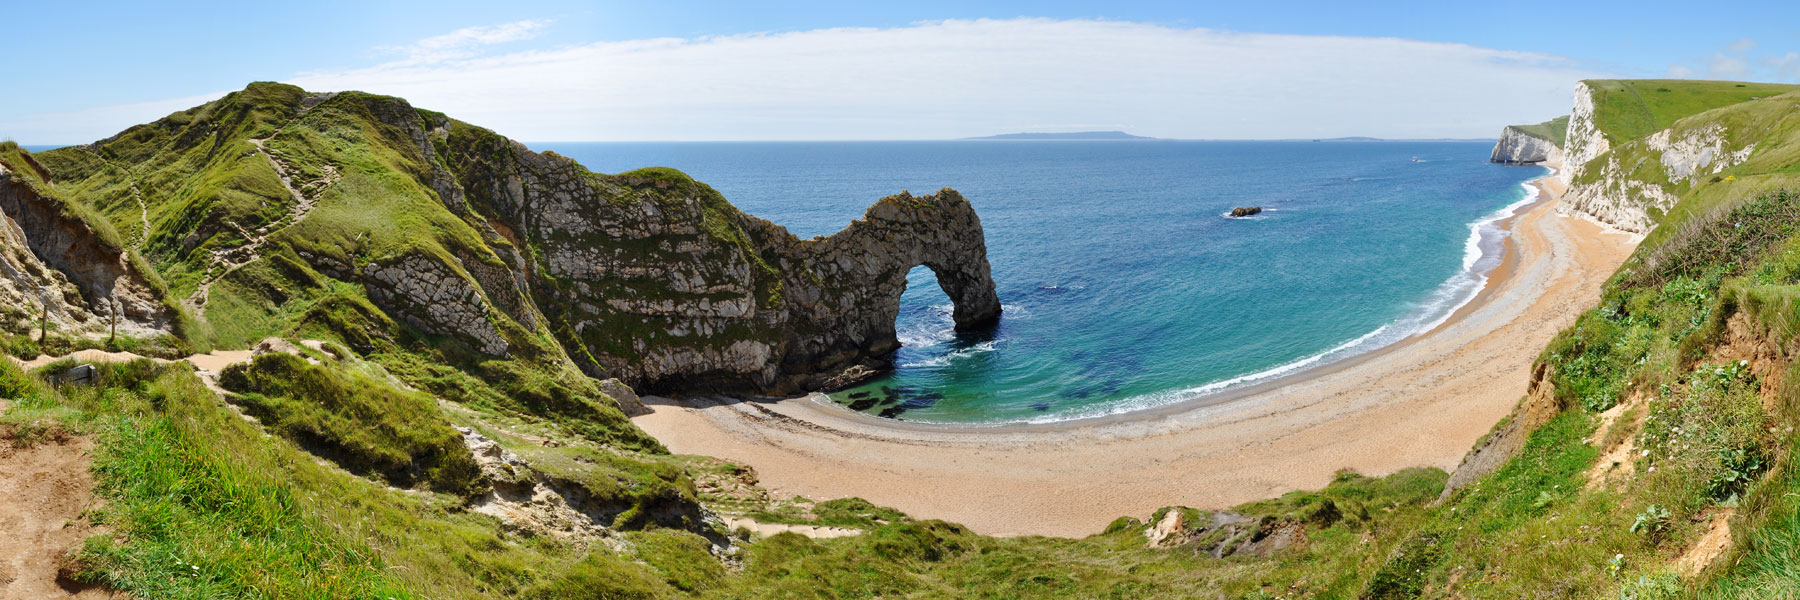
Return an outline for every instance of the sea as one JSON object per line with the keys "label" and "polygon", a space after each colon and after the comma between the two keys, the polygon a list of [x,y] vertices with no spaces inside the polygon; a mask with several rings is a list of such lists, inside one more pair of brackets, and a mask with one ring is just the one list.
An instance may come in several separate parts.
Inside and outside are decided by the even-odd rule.
{"label": "sea", "polygon": [[[887,194],[956,188],[971,201],[980,217],[1004,315],[993,330],[960,336],[953,328],[950,302],[927,267],[911,270],[896,326],[901,342],[891,374],[830,396],[845,409],[906,421],[971,425],[1055,422],[1120,414],[1206,397],[1260,381],[1332,364],[1430,330],[1475,295],[1499,260],[1504,232],[1497,224],[1534,197],[1528,182],[1548,169],[1488,163],[1492,142],[1130,141],[964,141],[878,142],[540,143],[529,146],[569,156],[597,172],[615,173],[648,166],[674,167],[712,186],[742,210],[783,225],[801,238],[834,234]],[[1249,205],[1264,208],[1256,217],[1229,218],[1229,210]]]}

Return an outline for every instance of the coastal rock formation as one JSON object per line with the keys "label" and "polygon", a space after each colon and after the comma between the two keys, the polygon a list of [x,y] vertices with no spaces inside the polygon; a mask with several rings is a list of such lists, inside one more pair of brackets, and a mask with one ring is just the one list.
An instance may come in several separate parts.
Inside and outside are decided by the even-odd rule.
{"label": "coastal rock formation", "polygon": [[1559,176],[1569,187],[1560,209],[1626,232],[1644,235],[1682,198],[1689,197],[1732,176],[1732,171],[1761,170],[1753,164],[1760,149],[1780,147],[1800,121],[1794,113],[1800,103],[1795,86],[1772,84],[1713,82],[1595,80],[1578,83],[1566,132],[1565,161]]}
{"label": "coastal rock formation", "polygon": [[1564,185],[1570,185],[1584,169],[1588,162],[1610,150],[1610,143],[1601,131],[1597,120],[1595,90],[1585,81],[1576,83],[1564,147],[1565,168],[1558,175]]}
{"label": "coastal rock formation", "polygon": [[28,316],[33,323],[42,313],[60,329],[78,333],[96,333],[109,330],[116,312],[120,332],[142,335],[167,332],[174,316],[147,279],[128,262],[126,254],[49,193],[49,174],[25,153],[18,150],[11,162],[0,160],[0,303],[17,313],[0,317]]}
{"label": "coastal rock formation", "polygon": [[[792,393],[845,384],[879,373],[899,346],[894,325],[909,269],[925,265],[954,302],[957,328],[970,331],[993,323],[1002,311],[990,273],[981,223],[970,203],[952,189],[919,196],[903,193],[877,201],[862,217],[834,235],[804,240],[732,206],[719,192],[670,168],[648,168],[610,176],[395,98],[361,93],[314,94],[283,84],[257,83],[221,99],[93,144],[47,152],[44,164],[76,190],[100,190],[80,199],[118,221],[143,222],[140,244],[173,281],[173,297],[196,297],[263,312],[271,323],[296,318],[342,330],[347,338],[400,340],[402,329],[473,364],[499,358],[575,367],[591,377],[662,393],[701,391]],[[80,230],[55,227],[33,215],[19,221],[35,249],[93,300],[131,282],[117,246],[70,241]],[[129,302],[126,310],[150,324],[162,318],[154,303]],[[310,316],[284,313],[277,307],[321,304]],[[51,248],[80,248],[94,256],[48,256]],[[12,193],[6,212],[15,217],[22,193]],[[133,162],[129,179],[116,162]],[[27,214],[54,215],[40,206]]]}
{"label": "coastal rock formation", "polygon": [[1662,215],[1676,204],[1680,192],[1749,159],[1756,149],[1755,132],[1735,132],[1722,122],[1703,114],[1676,121],[1674,126],[1606,150],[1585,166],[1568,190],[1563,210],[1579,213],[1621,230],[1639,234],[1648,233]]}
{"label": "coastal rock formation", "polygon": [[[1154,524],[1145,528],[1146,545],[1153,548],[1174,548],[1183,547],[1218,558],[1236,555],[1268,557],[1304,541],[1305,526],[1297,521],[1269,516],[1258,516],[1229,511],[1199,511],[1182,507],[1168,507],[1153,516]],[[1324,516],[1323,523],[1326,527],[1339,518],[1334,513]]]}
{"label": "coastal rock formation", "polygon": [[[925,197],[902,193],[879,201],[842,232],[802,241],[780,227],[737,211],[714,190],[670,169],[651,169],[598,179],[568,158],[532,152],[510,141],[491,140],[480,156],[460,153],[481,144],[451,143],[452,162],[471,165],[461,185],[475,207],[492,207],[495,219],[534,247],[537,277],[530,285],[544,313],[591,375],[615,377],[658,392],[708,390],[784,393],[838,386],[879,371],[899,344],[893,327],[908,270],[921,265],[931,268],[954,303],[957,327],[970,330],[992,323],[1000,313],[979,220],[968,201],[950,189]],[[493,162],[524,167],[510,172],[487,171]]]}
{"label": "coastal rock formation", "polygon": [[1534,135],[1517,126],[1506,126],[1490,157],[1491,162],[1506,164],[1532,164],[1549,161],[1553,162],[1562,160],[1562,150],[1551,140]]}
{"label": "coastal rock formation", "polygon": [[1264,210],[1259,206],[1254,206],[1252,207],[1238,207],[1233,209],[1229,214],[1230,217],[1237,218],[1247,217],[1258,214]]}

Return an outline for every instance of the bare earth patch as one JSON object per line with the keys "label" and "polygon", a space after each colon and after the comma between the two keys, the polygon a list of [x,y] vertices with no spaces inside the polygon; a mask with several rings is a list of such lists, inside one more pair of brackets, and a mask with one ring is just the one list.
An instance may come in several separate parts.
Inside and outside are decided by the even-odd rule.
{"label": "bare earth patch", "polygon": [[0,600],[75,598],[87,599],[124,597],[100,589],[59,580],[59,567],[65,554],[80,547],[84,539],[94,533],[83,513],[95,505],[93,476],[90,472],[92,441],[84,437],[55,437],[28,447],[16,447],[11,439],[0,439]]}
{"label": "bare earth patch", "polygon": [[1648,411],[1635,411],[1645,402],[1639,393],[1633,393],[1624,401],[1599,415],[1599,423],[1588,443],[1601,451],[1600,457],[1586,473],[1586,489],[1593,490],[1603,488],[1610,482],[1628,480],[1634,472],[1637,451],[1636,440]]}
{"label": "bare earth patch", "polygon": [[1713,515],[1707,531],[1701,538],[1678,559],[1674,568],[1681,576],[1691,578],[1700,573],[1731,546],[1732,537],[1729,519],[1734,513],[1734,509],[1721,509]]}

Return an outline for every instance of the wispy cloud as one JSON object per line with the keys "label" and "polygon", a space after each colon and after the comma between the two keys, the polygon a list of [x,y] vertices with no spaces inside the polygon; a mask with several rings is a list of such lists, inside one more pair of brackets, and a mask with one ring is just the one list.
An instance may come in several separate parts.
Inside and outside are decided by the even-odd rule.
{"label": "wispy cloud", "polygon": [[305,73],[292,81],[313,89],[363,89],[399,95],[523,139],[761,139],[938,138],[1011,131],[1042,123],[1113,123],[1144,134],[1171,137],[1299,137],[1368,134],[1396,136],[1485,136],[1506,122],[1540,120],[1567,110],[1574,80],[1599,75],[1563,57],[1403,39],[1257,34],[1114,21],[1016,19],[939,21],[894,28],[837,28],[788,33],[621,41],[444,61]]}
{"label": "wispy cloud", "polygon": [[[1667,71],[1669,77],[1686,79],[1765,80],[1787,82],[1800,82],[1800,53],[1788,52],[1784,54],[1771,52],[1757,53],[1758,43],[1745,37],[1728,44],[1721,50],[1708,55],[1670,65]],[[1697,68],[1695,64],[1705,65]]]}
{"label": "wispy cloud", "polygon": [[405,46],[384,46],[376,49],[387,54],[404,56],[403,60],[394,65],[411,65],[440,62],[447,60],[466,58],[476,55],[480,47],[531,39],[540,35],[542,29],[550,23],[546,20],[525,20],[500,25],[468,27],[445,34],[426,38]]}
{"label": "wispy cloud", "polygon": [[463,30],[393,50],[404,58],[371,67],[304,72],[287,80],[313,90],[362,90],[405,97],[413,102],[524,140],[888,139],[944,138],[1092,124],[1165,138],[1283,138],[1373,135],[1396,137],[1481,137],[1494,135],[1506,123],[1536,122],[1568,111],[1575,80],[1606,75],[1560,56],[1402,39],[1244,33],[1103,20],[939,20],[892,28],[843,28],[691,38],[654,38],[497,52],[496,43],[535,36],[539,21]]}

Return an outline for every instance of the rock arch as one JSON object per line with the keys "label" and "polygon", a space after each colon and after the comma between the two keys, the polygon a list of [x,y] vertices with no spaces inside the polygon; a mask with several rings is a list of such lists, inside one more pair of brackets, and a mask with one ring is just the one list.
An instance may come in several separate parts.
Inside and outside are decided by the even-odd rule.
{"label": "rock arch", "polygon": [[786,282],[793,298],[783,342],[785,351],[779,371],[801,389],[835,388],[887,369],[891,353],[900,347],[894,326],[908,271],[920,265],[931,269],[944,292],[952,299],[954,320],[959,331],[975,331],[995,324],[1002,310],[991,274],[981,222],[969,202],[954,190],[947,189],[922,197],[904,193],[882,199],[865,212],[864,217],[834,235],[797,243],[795,253],[805,266],[791,270]]}

